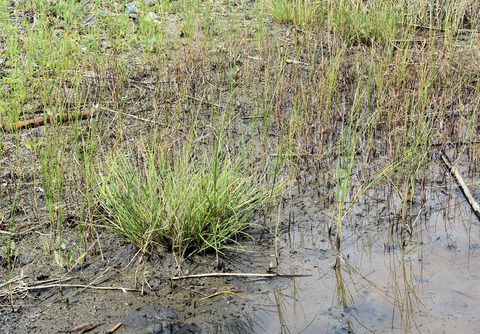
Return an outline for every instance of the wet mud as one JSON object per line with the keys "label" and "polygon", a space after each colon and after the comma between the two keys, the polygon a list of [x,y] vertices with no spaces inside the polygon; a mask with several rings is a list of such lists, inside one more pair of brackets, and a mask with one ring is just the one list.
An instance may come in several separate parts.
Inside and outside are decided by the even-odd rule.
{"label": "wet mud", "polygon": [[[462,333],[475,332],[480,324],[478,317],[480,292],[478,288],[480,263],[479,254],[480,246],[478,221],[461,193],[439,164],[432,162],[430,183],[424,185],[426,197],[416,199],[407,215],[409,232],[398,232],[400,216],[395,196],[387,196],[389,184],[381,184],[366,193],[345,218],[341,251],[336,252],[335,229],[330,229],[336,213],[327,198],[315,196],[317,184],[301,183],[285,202],[279,218],[280,236],[265,235],[262,243],[261,228],[253,228],[249,233],[252,237],[240,241],[246,252],[229,251],[216,258],[214,254],[192,256],[181,266],[185,275],[216,273],[256,273],[311,274],[306,277],[211,277],[171,280],[178,272],[175,258],[168,252],[142,259],[134,247],[101,228],[89,255],[69,271],[59,267],[48,252],[41,253],[41,241],[50,230],[27,233],[16,242],[21,251],[16,259],[14,280],[10,288],[2,287],[3,298],[0,325],[2,333],[67,333],[77,326],[87,323],[100,324],[92,333],[104,333],[117,324],[123,323],[116,333],[305,333],[450,332],[454,330]],[[2,277],[4,282],[8,274],[3,257]],[[75,235],[75,228],[70,228],[64,235]],[[116,290],[100,290],[95,287],[110,287]],[[62,278],[69,281],[48,281]],[[478,194],[477,185],[471,191]]]}

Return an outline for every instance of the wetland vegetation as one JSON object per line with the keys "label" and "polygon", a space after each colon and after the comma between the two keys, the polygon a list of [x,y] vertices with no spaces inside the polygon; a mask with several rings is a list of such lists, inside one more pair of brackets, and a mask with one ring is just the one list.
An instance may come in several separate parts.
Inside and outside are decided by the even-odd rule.
{"label": "wetland vegetation", "polygon": [[[473,331],[480,325],[474,300],[480,266],[478,221],[439,158],[447,155],[477,199],[480,67],[480,4],[470,0],[401,0],[388,2],[377,0],[212,0],[205,1],[145,0],[132,3],[98,0],[0,0],[0,299],[0,332],[64,332],[89,321],[111,325],[121,322],[124,333],[211,332],[355,332],[392,332]],[[283,274],[312,275],[307,277],[277,277],[265,280],[236,277],[189,278],[179,283],[172,277],[206,273]]]}

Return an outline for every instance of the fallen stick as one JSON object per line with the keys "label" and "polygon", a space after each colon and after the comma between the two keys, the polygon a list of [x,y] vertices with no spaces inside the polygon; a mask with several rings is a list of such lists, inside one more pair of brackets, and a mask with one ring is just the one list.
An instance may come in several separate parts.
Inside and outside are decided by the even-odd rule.
{"label": "fallen stick", "polygon": [[182,276],[172,277],[171,280],[176,280],[192,278],[215,277],[271,277],[304,277],[313,276],[310,274],[288,274],[266,273],[262,274],[260,273],[205,273],[207,274],[186,275]]}
{"label": "fallen stick", "polygon": [[100,326],[104,325],[107,322],[99,322],[101,323],[94,324],[84,329],[83,329],[81,333],[86,333],[91,331],[95,329]]}
{"label": "fallen stick", "polygon": [[85,323],[81,325],[77,326],[70,330],[70,332],[77,332],[82,330],[94,324],[91,320],[90,322]]}
{"label": "fallen stick", "polygon": [[13,124],[1,124],[1,129],[9,132],[25,128],[31,128],[41,126],[47,123],[50,123],[55,120],[70,121],[77,119],[83,119],[91,117],[95,115],[97,111],[85,111],[83,112],[68,114],[61,116],[59,115],[55,116],[51,116],[43,117],[45,116],[38,117],[31,119],[22,121],[18,121]]}
{"label": "fallen stick", "polygon": [[34,290],[53,288],[57,287],[66,288],[70,287],[71,288],[80,288],[100,290],[120,290],[124,292],[129,291],[135,292],[139,292],[139,290],[135,289],[126,288],[120,287],[113,287],[93,286],[89,285],[71,284],[52,284],[48,285],[31,286],[31,287],[26,286],[22,286],[14,287],[11,289],[13,293],[19,293],[27,291]]}
{"label": "fallen stick", "polygon": [[108,331],[107,330],[106,334],[110,334],[115,332],[120,326],[122,326],[123,323],[119,322],[121,323],[118,323]]}
{"label": "fallen stick", "polygon": [[480,220],[480,205],[476,202],[467,186],[457,168],[452,165],[449,159],[446,154],[442,151],[440,151],[440,155],[443,162],[446,167],[452,176],[456,179],[457,183],[461,190],[464,195],[468,201],[472,209]]}

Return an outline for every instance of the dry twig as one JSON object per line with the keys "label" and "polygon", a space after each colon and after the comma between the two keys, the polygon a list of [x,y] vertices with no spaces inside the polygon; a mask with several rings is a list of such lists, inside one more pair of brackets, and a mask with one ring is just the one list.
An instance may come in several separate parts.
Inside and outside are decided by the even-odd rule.
{"label": "dry twig", "polygon": [[451,164],[450,160],[444,152],[445,151],[440,151],[440,155],[443,162],[446,167],[450,173],[456,180],[458,185],[462,191],[462,192],[468,201],[472,209],[480,220],[480,206],[475,200],[466,184],[463,179],[457,168]]}
{"label": "dry twig", "polygon": [[[68,278],[57,280],[51,280],[47,281],[28,284],[23,282],[18,283],[17,285],[9,288],[0,290],[0,297],[9,296],[7,295],[16,294],[32,290],[36,290],[54,288],[58,287],[63,288],[67,287],[74,288],[92,289],[99,290],[120,290],[124,292],[129,291],[136,292],[140,292],[136,289],[134,289],[119,287],[110,287],[86,285],[74,284],[64,284],[60,283],[73,279],[73,277]],[[1,285],[3,286],[13,282],[12,280],[11,280]],[[52,284],[44,284],[46,283],[54,283]],[[18,277],[17,279],[15,281],[18,281]]]}
{"label": "dry twig", "polygon": [[110,334],[115,332],[120,326],[122,326],[123,323],[119,322],[121,323],[118,323],[108,331],[107,330],[106,334]]}
{"label": "dry twig", "polygon": [[266,273],[212,273],[207,273],[205,274],[187,275],[174,277],[170,278],[173,280],[177,280],[191,278],[216,277],[271,277],[304,277],[313,276],[310,274],[288,274]]}
{"label": "dry twig", "polygon": [[93,325],[94,324],[91,320],[90,322],[85,323],[81,325],[77,326],[70,330],[70,332],[78,332],[88,327]]}

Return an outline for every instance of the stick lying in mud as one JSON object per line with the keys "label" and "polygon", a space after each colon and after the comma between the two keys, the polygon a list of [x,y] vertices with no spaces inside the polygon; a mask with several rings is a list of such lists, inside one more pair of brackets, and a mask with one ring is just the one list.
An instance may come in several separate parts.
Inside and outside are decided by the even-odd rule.
{"label": "stick lying in mud", "polygon": [[140,292],[139,290],[135,289],[119,287],[115,287],[93,286],[89,285],[71,284],[51,284],[53,285],[48,285],[29,287],[21,287],[19,288],[20,292],[28,290],[43,289],[58,287],[64,287],[81,288],[85,288],[99,290],[120,290],[123,292],[129,291],[136,292]]}
{"label": "stick lying in mud", "polygon": [[99,322],[101,323],[94,324],[84,329],[83,329],[81,333],[86,333],[92,331],[98,327],[99,327],[105,324],[107,322]]}
{"label": "stick lying in mud", "polygon": [[68,114],[62,117],[60,116],[49,116],[45,117],[43,116],[32,119],[17,122],[11,125],[9,124],[1,124],[1,128],[5,131],[13,131],[25,128],[31,128],[41,126],[47,123],[50,123],[55,120],[70,121],[77,119],[83,119],[94,116],[97,113],[94,111],[85,111],[78,113]]}
{"label": "stick lying in mud", "polygon": [[304,277],[313,276],[310,274],[288,274],[266,273],[262,274],[260,273],[208,273],[204,274],[189,275],[173,277],[172,276],[171,280],[176,280],[192,278],[215,277],[252,277]]}
{"label": "stick lying in mud", "polygon": [[107,334],[111,334],[115,332],[118,328],[122,326],[123,323],[119,322],[121,323],[118,323],[111,329],[107,332],[105,333]]}
{"label": "stick lying in mud", "polygon": [[25,284],[21,284],[21,285],[9,288],[10,289],[0,290],[0,297],[11,294],[11,293],[16,294],[32,290],[47,289],[59,287],[62,288],[79,288],[99,290],[119,290],[123,292],[131,291],[132,292],[140,292],[139,290],[135,289],[119,287],[114,287],[94,286],[90,285],[70,284],[63,284],[58,284],[41,285],[35,286],[25,286]]}
{"label": "stick lying in mud", "polygon": [[440,151],[440,155],[444,164],[450,173],[456,180],[458,185],[462,191],[462,192],[468,201],[472,209],[480,220],[480,205],[476,202],[467,186],[457,168],[452,165],[449,159],[446,154],[442,151]]}
{"label": "stick lying in mud", "polygon": [[91,320],[90,322],[85,323],[81,325],[75,327],[70,330],[70,332],[77,332],[82,330],[94,324]]}
{"label": "stick lying in mud", "polygon": [[81,325],[75,327],[70,330],[70,332],[78,332],[84,329],[93,325],[94,324],[91,320],[90,322],[85,323]]}

